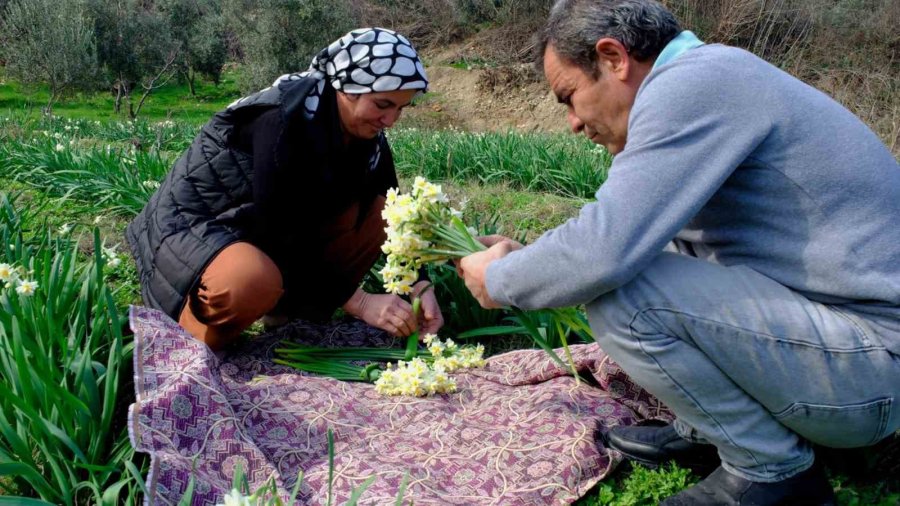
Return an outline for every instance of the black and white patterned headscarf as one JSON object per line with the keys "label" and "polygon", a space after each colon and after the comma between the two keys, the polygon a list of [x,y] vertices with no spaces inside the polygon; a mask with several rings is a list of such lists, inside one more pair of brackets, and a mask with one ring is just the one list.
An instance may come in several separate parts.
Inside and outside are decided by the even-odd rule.
{"label": "black and white patterned headscarf", "polygon": [[[391,30],[383,28],[361,28],[350,32],[320,51],[313,59],[309,68],[303,72],[282,75],[270,86],[274,87],[286,81],[312,77],[320,81],[311,90],[304,103],[306,117],[311,118],[318,109],[320,97],[327,81],[337,90],[350,94],[357,94],[403,90],[418,90],[421,94],[427,89],[428,83],[424,68],[415,50],[405,37]],[[240,100],[230,106],[238,104]]]}

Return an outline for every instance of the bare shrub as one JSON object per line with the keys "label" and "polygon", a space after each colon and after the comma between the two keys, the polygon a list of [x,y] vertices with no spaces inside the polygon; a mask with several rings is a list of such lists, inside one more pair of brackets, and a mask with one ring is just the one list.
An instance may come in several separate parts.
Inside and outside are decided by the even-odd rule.
{"label": "bare shrub", "polygon": [[494,24],[527,24],[536,19],[544,19],[555,0],[457,0],[457,4],[468,22],[479,24],[487,23]]}
{"label": "bare shrub", "polygon": [[518,53],[514,46],[527,45],[530,34],[545,19],[553,0],[369,0],[358,3],[354,6],[356,18],[366,25],[377,25],[394,29],[408,36],[419,47],[432,47],[454,42],[485,29],[502,28],[502,33],[510,36],[509,40],[499,42],[503,49],[496,52],[505,60],[510,61],[509,55]]}
{"label": "bare shrub", "polygon": [[664,4],[675,14],[685,28],[695,31],[701,39],[711,42],[722,43],[744,48],[778,65],[788,62],[799,56],[807,45],[814,26],[813,17],[813,7],[805,0],[664,0]]}
{"label": "bare shrub", "polygon": [[884,141],[896,157],[900,157],[900,3],[895,0],[841,0],[817,11],[816,28],[802,64],[791,70],[809,83],[828,93],[868,124]]}
{"label": "bare shrub", "polygon": [[381,26],[395,30],[405,35],[419,48],[444,44],[456,41],[471,33],[471,28],[467,27],[455,0],[372,0],[355,4],[355,16],[366,26]]}
{"label": "bare shrub", "polygon": [[515,90],[520,87],[537,81],[539,77],[535,70],[534,66],[529,64],[512,64],[502,66],[485,68],[481,73],[478,82],[479,88],[486,92],[496,95],[501,95]]}

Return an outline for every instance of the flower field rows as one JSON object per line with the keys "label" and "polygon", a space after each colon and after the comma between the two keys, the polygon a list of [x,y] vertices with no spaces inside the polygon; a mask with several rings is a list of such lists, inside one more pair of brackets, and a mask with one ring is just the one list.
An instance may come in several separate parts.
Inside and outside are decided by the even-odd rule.
{"label": "flower field rows", "polygon": [[[134,452],[128,440],[125,411],[133,396],[130,368],[133,343],[124,317],[128,303],[140,303],[134,265],[121,243],[124,224],[143,207],[182,150],[188,146],[198,126],[179,122],[106,122],[14,115],[0,116],[0,398],[0,504],[131,505],[143,502],[146,458]],[[396,129],[388,134],[402,181],[421,175],[430,180],[456,184],[473,194],[484,190],[493,200],[499,188],[523,201],[553,200],[550,194],[567,196],[574,206],[592,196],[605,177],[611,159],[606,152],[575,136]],[[552,312],[521,313],[484,310],[473,300],[451,266],[429,266],[435,292],[446,313],[446,327],[458,342],[482,338],[487,355],[533,344],[528,331],[540,333],[553,348],[561,345],[559,317]],[[639,470],[600,485],[578,504],[649,504],[692,483],[688,471],[672,467],[659,471]],[[860,489],[840,477],[832,479],[842,504],[895,504],[898,498],[883,481]],[[474,205],[463,209],[465,220],[483,233],[497,232],[498,219],[517,211],[502,199],[487,212]],[[382,263],[373,268],[365,289],[380,290]],[[538,229],[547,223],[538,219],[524,227]],[[502,231],[513,236],[522,229]]]}

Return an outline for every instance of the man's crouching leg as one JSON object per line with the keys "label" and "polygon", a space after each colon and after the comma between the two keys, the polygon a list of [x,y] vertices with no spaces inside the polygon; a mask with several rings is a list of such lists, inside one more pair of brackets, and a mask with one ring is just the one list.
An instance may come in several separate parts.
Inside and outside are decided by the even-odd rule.
{"label": "man's crouching leg", "polygon": [[754,501],[760,504],[810,500],[827,505],[832,492],[814,463],[810,441],[827,446],[844,447],[871,445],[900,426],[900,412],[890,406],[900,398],[900,358],[886,351],[879,338],[880,327],[870,326],[863,317],[815,302],[746,267],[726,267],[675,253],[663,253],[632,281],[588,305],[588,316],[600,346],[637,382],[671,408],[680,420],[675,427],[684,436],[693,436],[716,445],[723,466],[698,486],[687,501],[696,503],[706,496],[710,503]]}

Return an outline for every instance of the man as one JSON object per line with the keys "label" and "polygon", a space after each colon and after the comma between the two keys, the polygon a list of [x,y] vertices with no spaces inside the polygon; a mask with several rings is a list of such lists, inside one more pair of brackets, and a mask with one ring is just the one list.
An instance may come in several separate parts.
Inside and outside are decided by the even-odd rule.
{"label": "man", "polygon": [[485,308],[512,305],[527,309],[584,304],[598,343],[637,381],[674,410],[678,420],[671,426],[616,428],[609,435],[610,445],[645,463],[691,455],[710,443],[717,449],[722,465],[698,485],[666,500],[663,504],[832,504],[833,494],[820,467],[815,465],[812,443],[834,447],[866,446],[890,436],[900,425],[900,349],[900,167],[880,140],[857,118],[827,96],[740,48],[705,44],[681,28],[668,10],[652,0],[560,0],[553,8],[539,42],[541,64],[551,89],[567,108],[570,126],[616,155],[607,180],[579,215],[525,247],[503,237],[484,238],[489,250],[462,258],[459,267],[468,287]]}

